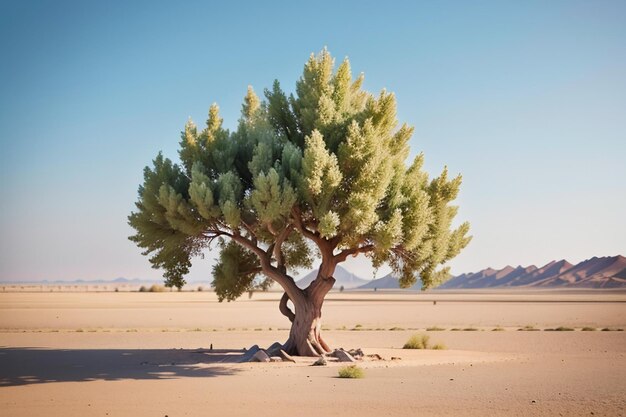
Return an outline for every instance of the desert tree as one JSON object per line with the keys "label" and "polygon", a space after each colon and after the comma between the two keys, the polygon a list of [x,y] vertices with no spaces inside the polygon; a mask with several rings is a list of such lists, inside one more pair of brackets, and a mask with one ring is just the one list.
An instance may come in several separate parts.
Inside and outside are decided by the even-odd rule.
{"label": "desert tree", "polygon": [[[451,204],[458,194],[461,176],[450,178],[446,169],[437,177],[431,178],[422,170],[423,154],[407,164],[412,127],[397,122],[395,96],[383,90],[377,96],[362,89],[363,75],[353,78],[347,58],[335,70],[334,61],[327,49],[309,58],[292,94],[287,95],[276,80],[263,101],[248,87],[237,128],[231,132],[223,127],[217,104],[211,105],[205,128],[200,129],[189,119],[181,135],[178,164],[158,153],[151,167],[146,167],[135,210],[129,217],[129,223],[136,232],[130,239],[143,249],[153,267],[164,270],[165,285],[181,287],[194,258],[213,248],[220,252],[213,270],[213,285],[220,300],[232,300],[258,286],[266,287],[275,281],[284,291],[278,309],[293,323],[284,349],[293,354],[309,356],[322,354],[331,350],[320,334],[322,303],[335,281],[333,274],[337,265],[351,256],[365,255],[375,267],[388,264],[398,277],[402,287],[411,286],[420,278],[425,289],[447,279],[449,268],[444,265],[469,243],[467,223],[451,227],[458,208]],[[293,280],[294,270],[311,267],[319,261],[316,279],[305,289],[300,289]]]}

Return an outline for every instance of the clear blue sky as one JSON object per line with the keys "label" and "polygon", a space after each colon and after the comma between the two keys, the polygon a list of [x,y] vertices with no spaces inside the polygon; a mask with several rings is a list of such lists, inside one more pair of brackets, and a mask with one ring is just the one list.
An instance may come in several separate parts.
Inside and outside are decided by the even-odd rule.
{"label": "clear blue sky", "polygon": [[[144,166],[160,151],[175,159],[179,133],[189,116],[201,124],[212,101],[220,105],[226,125],[234,128],[248,83],[260,92],[278,78],[285,89],[292,89],[309,54],[326,46],[339,59],[349,55],[354,72],[366,72],[366,87],[374,92],[384,87],[397,93],[400,119],[416,127],[411,152],[426,152],[426,169],[435,174],[445,165],[464,175],[459,218],[472,222],[474,241],[451,265],[456,273],[509,264],[543,263],[564,257],[575,263],[591,256],[626,254],[626,1],[500,1],[408,2],[353,1],[277,2],[266,6],[256,2],[124,2],[2,1],[0,9],[0,280],[83,279],[126,277],[154,278],[160,276],[126,237],[132,233],[125,220],[133,206]],[[194,267],[190,280],[209,279],[211,257]],[[364,261],[354,261],[348,266],[365,277],[372,277]]]}

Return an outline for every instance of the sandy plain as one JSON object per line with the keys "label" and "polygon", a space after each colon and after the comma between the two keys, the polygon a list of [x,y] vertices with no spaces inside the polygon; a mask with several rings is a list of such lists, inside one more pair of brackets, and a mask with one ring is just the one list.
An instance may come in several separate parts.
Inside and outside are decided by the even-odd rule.
{"label": "sandy plain", "polygon": [[[626,328],[626,291],[522,291],[394,293],[382,291],[330,293],[324,307],[324,336],[334,347],[363,348],[368,353],[378,353],[388,360],[362,363],[366,376],[356,381],[336,378],[339,364],[313,368],[307,360],[290,363],[236,363],[242,348],[257,344],[264,347],[287,338],[288,321],[277,310],[278,293],[263,293],[231,303],[218,303],[212,292],[150,293],[122,292],[0,292],[0,416],[349,416],[520,415],[599,415],[618,416],[626,414],[626,332],[616,330]],[[429,334],[433,343],[445,343],[447,350],[401,350],[401,346],[414,333]],[[562,326],[576,329],[572,331],[546,331]]]}

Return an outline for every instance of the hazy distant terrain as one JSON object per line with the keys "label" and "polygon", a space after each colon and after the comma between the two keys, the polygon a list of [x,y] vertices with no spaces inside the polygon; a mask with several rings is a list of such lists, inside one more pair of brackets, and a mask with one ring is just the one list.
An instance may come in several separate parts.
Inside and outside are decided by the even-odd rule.
{"label": "hazy distant terrain", "polygon": [[[359,277],[356,275],[350,272],[340,265],[338,265],[333,275],[336,280],[334,287],[336,290],[342,286],[346,289],[350,289],[359,287],[367,283],[368,281]],[[317,276],[317,270],[313,270],[295,283],[301,288],[306,288]]]}
{"label": "hazy distant terrain", "polygon": [[[454,277],[435,289],[459,289],[516,288],[543,289],[564,288],[599,289],[626,288],[626,257],[619,255],[610,257],[594,257],[574,265],[565,260],[553,261],[541,267],[534,266],[507,266],[501,269],[488,268],[472,273],[464,273]],[[7,282],[0,285],[1,291],[137,291],[142,285],[163,284],[158,280],[147,280],[119,278],[112,280],[89,280],[25,282]],[[400,290],[398,279],[392,273],[374,280],[366,280],[349,271],[341,266],[337,266],[334,276],[336,280],[333,290],[338,290],[342,287],[347,290]],[[212,290],[210,281],[190,282],[184,286],[183,291]],[[317,270],[313,270],[295,282],[301,288],[305,288],[317,277]],[[418,281],[406,291],[421,291],[421,281]],[[273,290],[281,290],[276,284]]]}

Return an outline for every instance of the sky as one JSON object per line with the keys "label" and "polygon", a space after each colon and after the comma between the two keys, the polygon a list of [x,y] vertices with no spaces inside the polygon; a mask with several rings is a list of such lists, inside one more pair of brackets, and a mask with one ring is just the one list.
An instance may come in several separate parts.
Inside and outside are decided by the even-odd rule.
{"label": "sky", "polygon": [[[542,264],[557,258],[577,262],[591,257],[626,254],[626,1],[397,1],[234,2],[4,1],[0,3],[0,281],[136,278],[156,279],[161,276],[127,237],[133,233],[125,219],[134,208],[143,168],[160,152],[175,160],[180,133],[189,116],[202,125],[211,102],[219,103],[226,128],[235,128],[248,84],[260,93],[276,79],[291,92],[309,55],[326,47],[339,61],[348,55],[354,73],[364,72],[366,89],[376,92],[384,88],[397,94],[399,120],[415,126],[410,157],[424,151],[427,171],[436,176],[446,164],[452,173],[464,175],[458,220],[471,222],[473,241],[450,265],[453,273],[471,272],[490,266]],[[213,253],[195,263],[188,281],[210,280]],[[356,258],[346,267],[365,278],[374,277],[366,259]]]}

